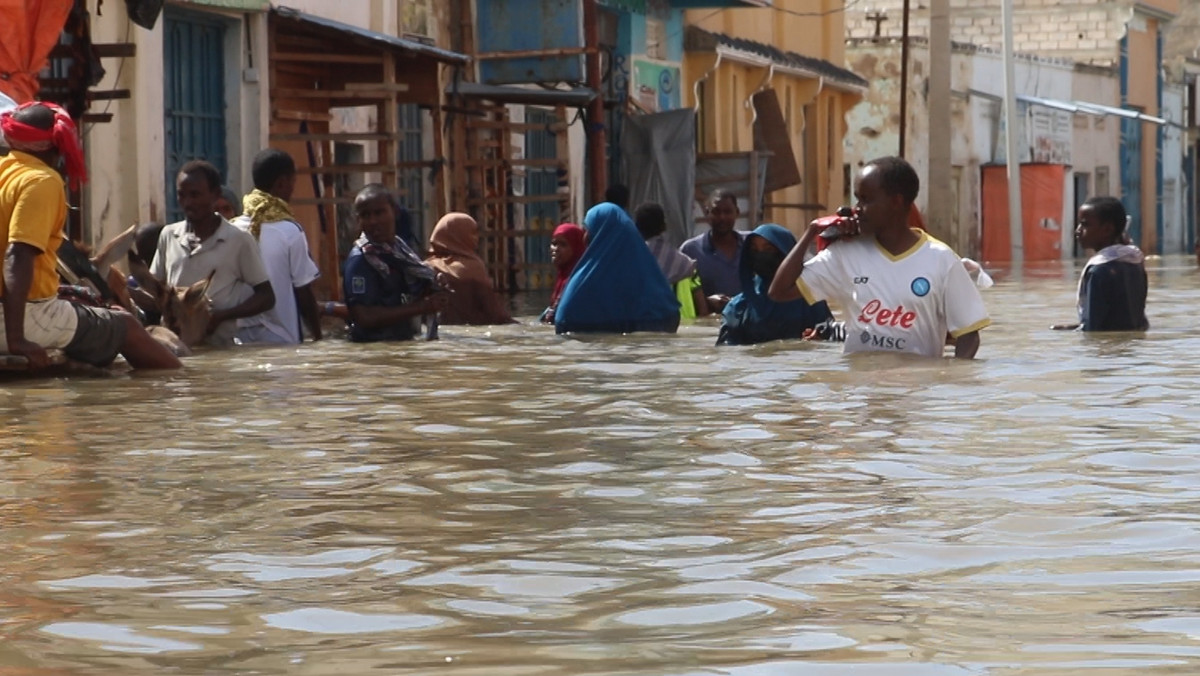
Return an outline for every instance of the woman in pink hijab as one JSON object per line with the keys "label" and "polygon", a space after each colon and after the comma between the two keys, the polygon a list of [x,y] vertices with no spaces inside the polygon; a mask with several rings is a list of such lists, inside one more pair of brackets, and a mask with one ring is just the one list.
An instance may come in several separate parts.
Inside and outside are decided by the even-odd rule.
{"label": "woman in pink hijab", "polygon": [[435,227],[430,238],[430,255],[424,262],[440,274],[439,278],[450,292],[449,303],[440,316],[440,323],[448,325],[460,324],[487,325],[511,323],[513,319],[504,302],[494,290],[485,264],[477,252],[479,242],[478,225],[472,217],[464,213],[452,212],[442,217]]}

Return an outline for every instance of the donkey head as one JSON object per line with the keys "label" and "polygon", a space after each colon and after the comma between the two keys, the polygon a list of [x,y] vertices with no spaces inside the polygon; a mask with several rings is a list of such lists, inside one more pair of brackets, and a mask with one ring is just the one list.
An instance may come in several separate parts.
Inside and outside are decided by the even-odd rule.
{"label": "donkey head", "polygon": [[200,344],[205,338],[211,312],[211,306],[207,293],[214,273],[210,273],[208,277],[187,287],[174,287],[164,284],[151,275],[149,270],[141,260],[131,254],[128,259],[130,271],[140,287],[131,294],[135,302],[144,309],[155,309],[161,314],[163,326],[174,332],[185,345],[191,347]]}

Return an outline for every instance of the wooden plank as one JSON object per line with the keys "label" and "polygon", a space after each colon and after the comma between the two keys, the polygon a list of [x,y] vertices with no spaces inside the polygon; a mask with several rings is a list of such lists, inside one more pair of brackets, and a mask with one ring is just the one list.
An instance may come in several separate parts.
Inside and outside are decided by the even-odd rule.
{"label": "wooden plank", "polygon": [[[92,47],[96,56],[102,58],[128,58],[136,56],[136,43],[93,43]],[[54,47],[48,56],[49,59],[68,58],[73,57],[71,45],[59,44]]]}
{"label": "wooden plank", "polygon": [[329,133],[270,133],[269,141],[332,141],[336,142],[371,141],[387,140],[389,135],[371,132],[364,133],[360,132],[333,132]]}
{"label": "wooden plank", "polygon": [[329,113],[302,111],[277,109],[272,111],[273,116],[277,119],[283,120],[328,122],[332,120],[333,116]]}
{"label": "wooden plank", "polygon": [[547,130],[553,133],[558,133],[567,130],[568,126],[562,123],[556,123],[548,125],[540,124],[502,122],[487,120],[469,120],[467,124],[472,127],[481,128],[506,128],[512,132],[517,132],[540,131]]}
{"label": "wooden plank", "polygon": [[350,64],[362,64],[379,65],[383,63],[384,59],[382,55],[349,54],[332,54],[325,52],[281,52],[273,51],[269,54],[271,59],[280,61],[293,62],[337,63]]}
{"label": "wooden plank", "polygon": [[87,124],[104,123],[108,123],[112,121],[114,113],[85,113],[82,117],[82,122]]}
{"label": "wooden plank", "polygon": [[95,91],[88,91],[88,98],[91,100],[122,100],[131,98],[131,92],[127,89],[117,89],[119,90]]}
{"label": "wooden plank", "polygon": [[395,92],[362,90],[354,91],[326,89],[273,88],[269,92],[274,99],[285,98],[344,99],[353,99],[376,100],[394,98]]}
{"label": "wooden plank", "polygon": [[301,198],[290,200],[289,204],[296,206],[313,206],[353,204],[355,197],[321,197],[317,198]]}
{"label": "wooden plank", "polygon": [[[0,371],[29,371],[29,364],[27,359],[22,356],[6,354],[0,354]],[[47,355],[51,365],[61,365],[67,363],[67,358],[61,349],[46,349]]]}
{"label": "wooden plank", "polygon": [[[373,91],[396,92],[408,92],[410,88],[409,83],[394,82],[390,83],[386,82],[382,83],[366,82],[350,82],[345,84],[346,91]],[[388,67],[385,64],[385,73]]]}
{"label": "wooden plank", "polygon": [[498,160],[478,160],[468,161],[467,166],[490,167],[563,167],[568,165],[567,160],[555,158],[539,158],[535,159],[525,158],[526,159]]}
{"label": "wooden plank", "polygon": [[500,205],[512,203],[515,204],[523,204],[569,200],[569,194],[556,194],[550,195],[535,195],[513,196],[505,196],[482,198],[471,198],[465,201],[469,205]]}

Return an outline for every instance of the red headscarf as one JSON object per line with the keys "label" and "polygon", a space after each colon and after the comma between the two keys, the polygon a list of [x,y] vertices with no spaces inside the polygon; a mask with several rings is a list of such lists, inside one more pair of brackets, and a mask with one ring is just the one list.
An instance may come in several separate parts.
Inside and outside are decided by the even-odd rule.
{"label": "red headscarf", "polygon": [[[12,150],[36,153],[57,150],[65,160],[67,176],[73,189],[78,189],[82,183],[87,182],[87,170],[76,126],[63,108],[52,103],[34,101],[20,105],[16,109],[0,114],[0,129]],[[44,106],[54,113],[54,123],[50,130],[42,129],[20,122],[14,118],[14,114],[33,106]]]}
{"label": "red headscarf", "polygon": [[573,223],[563,223],[554,230],[552,237],[564,237],[568,242],[572,251],[572,255],[570,259],[557,267],[557,276],[551,299],[552,306],[557,302],[566,286],[574,269],[583,255],[586,246],[584,229]]}

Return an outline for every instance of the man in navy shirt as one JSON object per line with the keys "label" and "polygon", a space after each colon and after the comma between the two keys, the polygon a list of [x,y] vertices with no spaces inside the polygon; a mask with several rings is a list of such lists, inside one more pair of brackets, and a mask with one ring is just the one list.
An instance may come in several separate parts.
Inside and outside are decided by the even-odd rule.
{"label": "man in navy shirt", "polygon": [[[346,260],[343,272],[344,293],[350,324],[350,339],[359,343],[386,340],[410,340],[421,331],[422,316],[433,315],[445,307],[447,298],[435,282],[435,273],[397,236],[392,194],[381,184],[370,184],[359,191],[354,203],[354,212],[362,233]],[[432,323],[435,319],[431,316],[426,320]]]}
{"label": "man in navy shirt", "polygon": [[734,230],[739,211],[736,197],[731,193],[719,188],[711,194],[708,203],[709,231],[686,241],[680,248],[681,252],[696,261],[698,274],[711,312],[720,313],[731,297],[741,293],[741,281],[738,268],[746,233]]}

